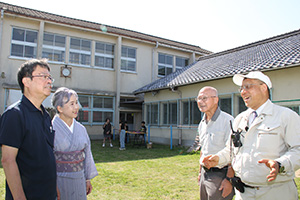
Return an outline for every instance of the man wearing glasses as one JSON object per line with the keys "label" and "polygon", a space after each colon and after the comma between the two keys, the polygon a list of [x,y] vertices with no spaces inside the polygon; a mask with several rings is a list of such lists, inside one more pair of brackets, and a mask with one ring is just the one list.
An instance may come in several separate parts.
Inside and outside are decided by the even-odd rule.
{"label": "man wearing glasses", "polygon": [[[238,145],[229,142],[224,149],[216,154],[203,159],[204,165],[208,168],[212,167],[217,164],[231,163],[237,177],[242,181],[238,186],[243,186],[240,191],[236,190],[236,200],[244,199],[245,200],[267,200],[265,199],[280,200],[284,199],[293,200],[298,199],[297,188],[294,179],[295,172],[300,166],[300,118],[298,114],[288,108],[283,107],[273,104],[269,99],[272,84],[269,77],[258,71],[244,75],[238,74],[233,77],[233,82],[240,87],[240,93],[248,109],[237,116],[234,121],[233,127],[233,131],[240,133]],[[234,184],[236,179],[233,175],[226,178]]]}
{"label": "man wearing glasses", "polygon": [[[212,87],[203,87],[199,92],[196,100],[199,110],[204,113],[204,115],[198,126],[199,141],[200,147],[201,145],[200,163],[201,164],[204,157],[209,155],[214,154],[221,150],[225,147],[230,134],[230,121],[233,121],[233,117],[230,115],[220,110],[218,106],[219,99],[217,90]],[[218,200],[224,199],[228,200],[233,198],[234,192],[232,185],[225,179],[227,172],[228,168],[227,163],[224,165],[218,165],[215,167],[208,169],[201,165],[199,171],[198,179],[200,187],[200,199],[205,200],[205,199]]]}
{"label": "man wearing glasses", "polygon": [[38,60],[34,59],[26,62],[21,66],[18,72],[18,82],[23,94],[21,100],[7,108],[0,119],[0,141],[2,152],[2,163],[6,178],[6,199],[35,199],[52,200],[56,199],[56,166],[53,152],[54,132],[52,129],[50,117],[41,103],[51,94],[53,80],[50,74],[50,69],[46,60]]}

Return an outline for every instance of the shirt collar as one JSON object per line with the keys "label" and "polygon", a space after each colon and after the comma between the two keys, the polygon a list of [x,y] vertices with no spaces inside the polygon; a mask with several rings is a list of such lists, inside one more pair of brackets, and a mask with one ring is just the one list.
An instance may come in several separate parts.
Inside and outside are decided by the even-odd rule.
{"label": "shirt collar", "polygon": [[[215,112],[211,119],[211,121],[216,121],[221,112],[220,108],[218,107]],[[204,121],[206,121],[206,113],[203,118]]]}
{"label": "shirt collar", "polygon": [[[38,111],[40,112],[40,110],[36,108],[28,98],[24,95],[22,95],[21,102],[23,102],[28,109],[33,112]],[[41,108],[43,113],[45,113],[45,109],[41,103]]]}
{"label": "shirt collar", "polygon": [[[257,114],[258,117],[262,112],[266,105],[269,100],[270,102],[269,98],[265,103],[260,106],[257,110],[255,110]],[[254,111],[254,110],[253,109],[253,111]]]}

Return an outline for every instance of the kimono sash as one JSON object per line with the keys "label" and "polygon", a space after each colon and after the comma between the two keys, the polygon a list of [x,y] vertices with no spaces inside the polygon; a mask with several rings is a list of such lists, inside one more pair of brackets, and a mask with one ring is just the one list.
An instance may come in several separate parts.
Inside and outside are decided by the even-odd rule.
{"label": "kimono sash", "polygon": [[55,151],[54,153],[56,160],[56,164],[57,172],[75,172],[82,171],[84,167],[84,163],[83,162],[85,158],[85,156],[84,149],[83,149],[79,151],[63,152],[59,151]]}

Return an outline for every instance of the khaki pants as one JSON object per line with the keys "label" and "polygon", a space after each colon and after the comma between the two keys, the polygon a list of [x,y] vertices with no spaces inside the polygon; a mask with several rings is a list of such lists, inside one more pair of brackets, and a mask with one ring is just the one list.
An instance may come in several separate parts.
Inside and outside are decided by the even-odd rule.
{"label": "khaki pants", "polygon": [[245,192],[241,193],[237,190],[235,190],[236,196],[235,195],[235,200],[298,200],[298,196],[297,187],[294,181],[293,180],[288,182],[271,185],[269,186],[261,187],[258,189],[253,188],[245,187]]}

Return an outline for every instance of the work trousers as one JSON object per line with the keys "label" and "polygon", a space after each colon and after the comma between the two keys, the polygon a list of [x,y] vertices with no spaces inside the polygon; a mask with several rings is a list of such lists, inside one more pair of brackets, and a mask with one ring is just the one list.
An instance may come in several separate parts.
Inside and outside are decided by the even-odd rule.
{"label": "work trousers", "polygon": [[226,176],[227,172],[227,170],[214,171],[210,171],[206,172],[203,167],[201,171],[200,182],[200,199],[203,200],[230,200],[233,198],[234,194],[234,189],[232,189],[232,192],[225,198],[222,197],[222,190],[220,191],[219,189],[221,185],[222,182]]}

